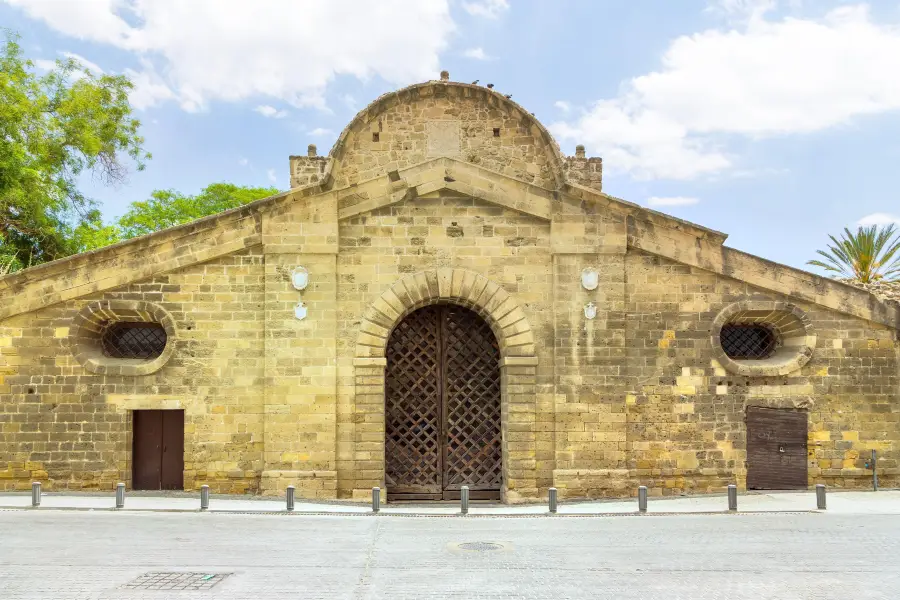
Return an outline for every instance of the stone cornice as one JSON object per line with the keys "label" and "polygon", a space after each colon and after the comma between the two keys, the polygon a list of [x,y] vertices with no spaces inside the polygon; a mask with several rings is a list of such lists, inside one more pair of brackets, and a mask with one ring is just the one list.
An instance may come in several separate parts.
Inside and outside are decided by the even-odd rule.
{"label": "stone cornice", "polygon": [[691,240],[688,236],[662,235],[657,231],[648,230],[630,217],[628,231],[628,246],[678,262],[718,274],[798,300],[807,302],[894,328],[900,330],[900,305],[883,301],[866,291],[847,284],[761,258],[741,251],[699,239]]}

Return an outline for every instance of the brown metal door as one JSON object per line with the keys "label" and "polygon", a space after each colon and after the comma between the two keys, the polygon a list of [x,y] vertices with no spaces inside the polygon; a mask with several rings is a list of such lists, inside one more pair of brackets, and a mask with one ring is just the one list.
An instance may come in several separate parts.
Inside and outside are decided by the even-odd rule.
{"label": "brown metal door", "polygon": [[162,433],[162,448],[160,488],[164,490],[183,490],[184,454],[184,410],[164,410],[162,420],[163,424]]}
{"label": "brown metal door", "polygon": [[133,425],[132,488],[137,490],[183,489],[184,410],[135,410],[133,414]]}
{"label": "brown metal door", "polygon": [[806,489],[808,485],[807,458],[808,416],[806,411],[787,409],[777,409],[758,407],[748,407],[746,416],[747,430],[747,489]]}
{"label": "brown metal door", "polygon": [[441,499],[458,498],[461,485],[469,485],[472,498],[499,498],[501,478],[499,347],[488,325],[475,312],[453,305],[434,305],[412,312],[392,331],[387,349],[386,395],[385,478],[389,497],[396,499]]}
{"label": "brown metal door", "polygon": [[162,446],[163,432],[162,411],[156,410],[135,410],[133,414],[133,455],[132,460],[133,468],[132,487],[136,490],[156,490],[160,489],[162,466]]}

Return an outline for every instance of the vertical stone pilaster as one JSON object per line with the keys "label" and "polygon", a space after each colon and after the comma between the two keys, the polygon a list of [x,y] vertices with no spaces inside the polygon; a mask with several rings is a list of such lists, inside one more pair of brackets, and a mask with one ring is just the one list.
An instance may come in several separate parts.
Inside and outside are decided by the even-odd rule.
{"label": "vertical stone pilaster", "polygon": [[[280,495],[287,485],[295,485],[300,498],[332,498],[336,496],[336,408],[337,404],[336,361],[336,256],[332,254],[279,254],[266,254],[265,281],[265,321],[266,325],[264,470],[261,482],[262,494]],[[309,286],[301,292],[293,288],[290,275],[293,268],[301,265],[309,270]],[[295,307],[301,299],[307,308],[307,316],[300,321],[295,315]]]}
{"label": "vertical stone pilaster", "polygon": [[534,357],[508,357],[501,359],[501,412],[502,460],[504,467],[503,479],[504,483],[503,502],[514,503],[539,497],[536,475],[536,397],[535,390],[538,359]]}
{"label": "vertical stone pilaster", "polygon": [[[554,485],[564,497],[589,497],[606,495],[624,485],[627,479],[625,394],[627,389],[625,374],[625,272],[624,249],[612,245],[599,252],[557,252],[554,257],[555,375],[556,382],[555,427],[555,458]],[[585,290],[580,282],[584,268],[595,268],[599,275],[599,286],[594,290]],[[591,320],[585,316],[585,307],[589,302],[596,306],[596,316]]]}
{"label": "vertical stone pilaster", "polygon": [[354,447],[354,484],[352,494],[353,499],[368,499],[371,494],[371,488],[376,486],[386,490],[384,481],[385,465],[384,442],[385,430],[385,376],[386,358],[354,358],[355,378]]}

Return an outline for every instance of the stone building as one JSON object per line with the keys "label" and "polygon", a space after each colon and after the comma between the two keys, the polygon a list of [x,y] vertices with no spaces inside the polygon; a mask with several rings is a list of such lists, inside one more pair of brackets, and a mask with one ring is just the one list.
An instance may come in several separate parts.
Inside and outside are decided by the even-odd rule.
{"label": "stone building", "polygon": [[731,483],[756,488],[804,488],[819,482],[841,487],[869,487],[871,450],[876,450],[882,485],[897,486],[900,451],[900,305],[855,287],[774,263],[724,246],[726,235],[607,195],[602,190],[602,159],[563,155],[546,129],[526,110],[491,89],[440,79],[382,95],[352,120],[327,156],[291,156],[291,190],[193,223],[0,277],[0,489],[22,489],[39,479],[49,489],[112,489],[119,480],[135,488],[196,488],[207,483],[213,492],[279,494],[292,483],[302,497],[363,499],[378,485],[393,498],[453,498],[465,484],[478,496],[517,502],[540,499],[555,485],[563,497],[627,496],[643,483],[655,494],[716,491]]}

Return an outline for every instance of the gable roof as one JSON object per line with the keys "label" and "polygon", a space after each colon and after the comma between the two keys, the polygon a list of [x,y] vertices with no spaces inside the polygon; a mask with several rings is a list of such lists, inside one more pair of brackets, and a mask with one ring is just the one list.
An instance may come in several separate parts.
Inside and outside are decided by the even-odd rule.
{"label": "gable roof", "polygon": [[627,202],[587,187],[566,183],[561,190],[548,190],[477,165],[450,158],[437,158],[344,189],[333,190],[320,183],[298,188],[231,210],[83,254],[72,256],[0,277],[0,319],[27,312],[92,293],[104,291],[264,243],[263,213],[298,202],[323,202],[327,196],[334,201],[334,221],[436,191],[451,190],[551,221],[551,205],[561,194],[591,206],[593,211],[604,209],[623,217],[627,226],[621,250],[627,246],[745,282],[758,287],[881,324],[900,329],[900,305],[883,301],[864,289],[770,261],[723,246],[725,234]]}

